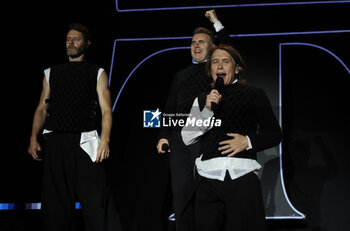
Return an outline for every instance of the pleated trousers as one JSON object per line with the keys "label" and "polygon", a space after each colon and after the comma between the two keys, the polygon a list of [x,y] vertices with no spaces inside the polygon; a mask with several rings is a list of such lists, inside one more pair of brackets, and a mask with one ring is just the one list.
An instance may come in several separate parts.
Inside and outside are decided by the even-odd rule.
{"label": "pleated trousers", "polygon": [[194,201],[195,227],[195,231],[266,231],[266,225],[264,207],[262,198],[260,181],[255,173],[250,173],[234,180],[230,179],[228,172],[224,181],[221,181],[213,179],[202,178],[196,189]]}
{"label": "pleated trousers", "polygon": [[115,206],[107,185],[105,166],[101,163],[92,162],[89,156],[79,147],[81,133],[53,133],[46,134],[46,142],[44,162],[44,168],[42,192],[42,208],[44,231],[70,231],[76,229],[75,212],[75,203],[80,202],[82,209],[82,213],[86,231],[121,230],[119,219]]}

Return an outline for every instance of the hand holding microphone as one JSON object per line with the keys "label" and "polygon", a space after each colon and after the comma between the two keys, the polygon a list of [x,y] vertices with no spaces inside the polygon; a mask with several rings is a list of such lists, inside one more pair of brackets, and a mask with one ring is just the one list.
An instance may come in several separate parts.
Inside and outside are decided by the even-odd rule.
{"label": "hand holding microphone", "polygon": [[167,139],[163,138],[161,138],[161,140],[160,138],[156,147],[159,154],[163,154],[169,152],[170,152],[169,141]]}
{"label": "hand holding microphone", "polygon": [[216,80],[214,88],[211,91],[207,96],[206,99],[206,107],[210,110],[214,112],[216,111],[221,100],[222,96],[220,93],[223,89],[224,87],[224,83],[223,78],[219,77]]}

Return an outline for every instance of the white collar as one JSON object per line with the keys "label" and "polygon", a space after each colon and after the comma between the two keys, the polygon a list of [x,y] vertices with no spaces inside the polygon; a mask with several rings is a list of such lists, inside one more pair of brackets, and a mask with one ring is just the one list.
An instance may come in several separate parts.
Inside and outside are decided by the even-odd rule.
{"label": "white collar", "polygon": [[207,62],[207,60],[201,61],[203,62],[198,62],[193,59],[192,60],[193,65],[194,64],[198,64]]}

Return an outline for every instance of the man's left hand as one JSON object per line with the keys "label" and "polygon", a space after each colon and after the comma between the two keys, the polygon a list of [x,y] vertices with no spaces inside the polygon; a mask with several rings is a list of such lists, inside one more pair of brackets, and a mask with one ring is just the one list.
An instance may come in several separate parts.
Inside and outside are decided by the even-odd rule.
{"label": "man's left hand", "polygon": [[234,138],[227,140],[226,140],[219,143],[220,146],[218,150],[223,152],[220,153],[223,155],[224,155],[229,153],[228,157],[231,157],[236,155],[236,154],[245,150],[248,148],[248,141],[247,137],[240,134],[234,133],[227,133],[227,136],[232,137]]}
{"label": "man's left hand", "polygon": [[97,151],[96,163],[99,163],[108,158],[110,154],[110,150],[108,142],[104,141],[101,140],[98,146]]}

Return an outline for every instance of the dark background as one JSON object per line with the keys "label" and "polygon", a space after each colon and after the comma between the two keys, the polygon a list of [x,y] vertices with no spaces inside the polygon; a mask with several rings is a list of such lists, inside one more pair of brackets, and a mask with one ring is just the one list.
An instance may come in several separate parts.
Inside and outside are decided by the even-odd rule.
{"label": "dark background", "polygon": [[[27,152],[33,114],[39,99],[44,69],[54,64],[65,62],[65,35],[67,26],[73,22],[81,22],[91,28],[94,37],[89,56],[91,61],[101,65],[109,73],[115,38],[128,38],[190,36],[196,26],[212,27],[204,15],[205,9],[163,10],[155,11],[117,12],[115,1],[72,1],[64,0],[41,2],[13,2],[2,9],[8,14],[2,16],[2,99],[3,136],[0,175],[0,203],[17,203],[40,202],[40,191],[42,163],[33,161]],[[348,99],[349,75],[341,65],[321,51],[305,47],[285,46],[283,50],[284,57],[283,70],[283,135],[284,173],[288,194],[295,207],[306,214],[307,220],[269,220],[270,230],[350,230],[349,217],[350,176],[347,170],[350,166],[349,155],[347,148],[349,124]],[[166,220],[171,210],[171,198],[169,182],[168,156],[160,156],[155,153],[156,142],[148,142],[158,131],[141,129],[142,118],[138,111],[160,108],[164,105],[173,74],[191,62],[189,53],[172,51],[169,56],[156,57],[141,71],[128,84],[114,115],[114,124],[111,146],[114,155],[107,164],[111,172],[112,180],[118,200],[117,204],[126,230],[172,230],[174,225]],[[344,30],[350,30],[348,15],[350,3],[320,4],[221,8],[216,9],[219,18],[232,34]],[[278,56],[276,44],[280,42],[309,42],[325,47],[335,53],[346,65],[350,66],[349,32],[329,35],[280,36],[275,38],[234,38],[235,44],[248,63],[247,79],[249,84],[249,76],[255,76],[253,83],[266,89],[273,104],[278,105],[273,97],[275,89],[265,82],[265,76],[278,77],[278,63],[269,64],[270,59]],[[113,103],[123,82],[134,66],[149,54],[161,49],[176,46],[190,46],[189,41],[144,43],[132,42],[123,47],[113,68],[111,87]],[[0,230],[20,230],[39,227],[40,219],[37,212],[20,209],[15,211],[0,211]],[[224,5],[227,1],[170,1],[120,1],[119,9],[173,6]],[[241,1],[228,4],[251,3],[262,3],[263,1]]]}

